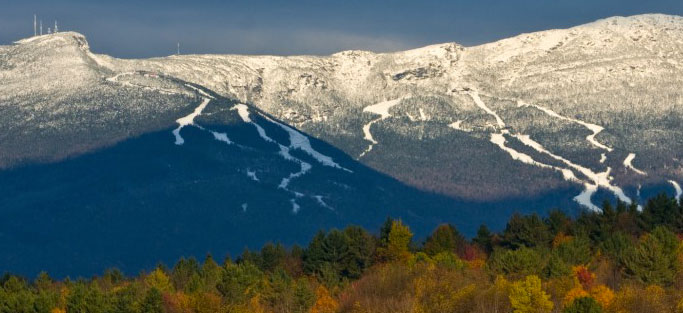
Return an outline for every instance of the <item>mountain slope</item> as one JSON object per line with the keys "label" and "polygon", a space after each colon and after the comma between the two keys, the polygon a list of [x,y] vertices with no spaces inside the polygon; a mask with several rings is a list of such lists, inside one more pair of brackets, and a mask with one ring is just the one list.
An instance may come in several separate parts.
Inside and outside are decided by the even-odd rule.
{"label": "mountain slope", "polygon": [[41,256],[53,259],[55,274],[90,274],[111,265],[134,271],[182,255],[237,253],[243,244],[257,246],[275,237],[288,243],[305,242],[317,229],[357,224],[375,228],[388,215],[405,219],[421,237],[439,223],[452,222],[470,236],[482,222],[497,230],[514,210],[543,213],[554,207],[598,209],[603,199],[633,202],[663,190],[674,194],[683,182],[683,100],[679,86],[683,77],[683,18],[659,15],[611,18],[568,29],[526,34],[473,48],[447,43],[401,52],[380,54],[363,51],[345,51],[327,57],[295,56],[186,55],[140,60],[124,60],[92,53],[84,36],[71,32],[34,37],[0,48],[0,127],[0,204],[0,242],[14,252],[0,255],[0,267],[29,274],[41,265],[24,262]]}

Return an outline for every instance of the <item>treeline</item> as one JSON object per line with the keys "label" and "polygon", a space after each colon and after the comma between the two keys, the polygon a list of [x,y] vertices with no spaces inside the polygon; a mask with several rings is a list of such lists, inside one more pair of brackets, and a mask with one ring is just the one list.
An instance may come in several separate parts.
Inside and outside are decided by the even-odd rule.
{"label": "treeline", "polygon": [[6,273],[0,280],[0,312],[14,313],[31,312],[137,312],[183,313],[188,312],[410,312],[647,312],[683,312],[683,207],[676,199],[661,195],[649,200],[641,212],[633,205],[604,203],[602,213],[584,212],[574,219],[557,210],[543,218],[537,215],[513,215],[502,232],[494,233],[482,225],[474,238],[468,241],[453,225],[441,225],[423,242],[415,242],[409,227],[398,220],[388,219],[376,236],[357,226],[318,233],[307,246],[286,248],[279,244],[265,244],[260,251],[245,251],[238,259],[227,258],[218,263],[209,255],[201,262],[193,258],[180,260],[171,268],[161,265],[149,272],[128,278],[115,268],[90,279],[54,281],[44,272],[32,281]]}

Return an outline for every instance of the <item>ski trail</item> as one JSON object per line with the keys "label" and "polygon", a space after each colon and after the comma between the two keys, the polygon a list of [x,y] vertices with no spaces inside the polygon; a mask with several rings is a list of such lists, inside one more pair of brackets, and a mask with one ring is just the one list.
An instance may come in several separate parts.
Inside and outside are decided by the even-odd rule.
{"label": "ski trail", "polygon": [[289,191],[288,186],[292,179],[299,177],[307,173],[312,167],[310,164],[291,155],[290,152],[290,148],[277,142],[267,135],[265,129],[257,123],[251,119],[248,107],[244,104],[236,104],[233,108],[233,110],[237,110],[240,117],[244,122],[253,125],[256,129],[260,137],[267,142],[276,143],[280,150],[278,154],[286,160],[300,164],[300,171],[293,173],[286,177],[284,177],[278,187],[287,191]]}
{"label": "ski trail", "polygon": [[185,84],[185,86],[194,90],[201,94],[203,97],[208,98],[214,100],[215,100],[215,98],[207,93],[203,90],[193,86],[189,84]]}
{"label": "ski trail", "polygon": [[316,200],[321,207],[326,208],[332,211],[335,211],[335,209],[330,206],[323,200],[323,196],[321,195],[316,195],[312,197]]}
{"label": "ski trail", "polygon": [[269,117],[264,117],[269,121],[277,125],[287,132],[289,136],[290,143],[289,148],[292,149],[297,149],[301,150],[305,152],[315,159],[320,163],[325,166],[331,167],[346,171],[352,173],[352,171],[341,166],[334,161],[332,157],[323,154],[312,148],[310,141],[307,137],[298,131],[290,127],[272,119]]}
{"label": "ski trail", "polygon": [[205,108],[212,99],[207,98],[203,98],[203,100],[199,106],[195,108],[193,112],[186,116],[180,118],[175,121],[180,125],[172,131],[175,137],[175,144],[180,145],[184,144],[184,140],[180,134],[180,130],[185,126],[194,125],[194,120]]}
{"label": "ski trail", "polygon": [[491,136],[490,141],[498,146],[502,150],[506,152],[510,155],[513,160],[516,160],[526,164],[533,165],[538,167],[552,169],[561,172],[565,180],[580,182],[580,181],[571,170],[566,169],[546,164],[535,160],[530,156],[524,153],[515,150],[505,145],[506,142],[505,135],[509,133],[505,130],[500,133],[492,133]]}
{"label": "ski trail", "polygon": [[476,91],[471,90],[467,92],[467,93],[473,100],[477,106],[483,110],[490,115],[494,117],[496,121],[499,128],[502,129],[506,126],[501,117],[495,112],[486,106],[486,105],[481,99],[478,92]]}
{"label": "ski trail", "polygon": [[459,120],[447,125],[451,128],[465,132],[470,132],[473,130],[463,127],[462,125],[463,121],[461,120]]}
{"label": "ski trail", "polygon": [[600,149],[605,150],[608,152],[612,152],[614,149],[597,141],[595,138],[598,134],[604,130],[604,127],[595,124],[589,123],[573,118],[566,117],[559,114],[547,108],[538,105],[526,103],[518,99],[518,106],[523,107],[533,107],[545,113],[550,116],[582,125],[591,131],[593,133],[586,137],[586,140],[596,147]]}
{"label": "ski trail", "polygon": [[300,205],[296,202],[296,198],[292,198],[291,200],[290,198],[290,202],[292,206],[292,211],[295,215],[296,214],[298,213],[300,209]]}
{"label": "ski trail", "polygon": [[224,133],[214,132],[216,131],[211,131],[211,132],[216,140],[224,142],[229,145],[233,143],[227,136],[228,135]]}
{"label": "ski trail", "polygon": [[245,104],[237,104],[230,110],[237,110],[239,115],[244,122],[253,125],[256,129],[258,133],[261,138],[268,142],[276,142],[267,135],[265,131],[260,125],[256,123],[251,120],[250,115],[248,108]]}
{"label": "ski trail", "polygon": [[647,176],[647,173],[643,171],[636,168],[632,165],[632,161],[635,159],[636,155],[635,153],[631,153],[624,159],[623,164],[626,168],[631,170],[638,174],[645,176]]}
{"label": "ski trail", "polygon": [[423,109],[424,108],[419,108],[420,119],[423,121],[427,121],[428,119],[428,118],[425,113]]}
{"label": "ski trail", "polygon": [[[171,89],[162,88],[156,87],[146,86],[132,83],[128,81],[120,81],[119,78],[123,76],[134,76],[137,72],[123,72],[115,75],[111,77],[105,78],[105,80],[114,83],[119,84],[123,86],[158,92],[159,93],[169,95],[180,95],[184,93]],[[146,77],[150,77],[147,73],[142,75]]]}
{"label": "ski trail", "polygon": [[[285,160],[299,164],[300,168],[299,171],[291,173],[287,176],[282,178],[278,188],[293,194],[294,198],[290,199],[293,214],[297,214],[301,207],[296,201],[297,198],[304,197],[301,193],[291,190],[289,186],[292,180],[302,177],[312,169],[312,165],[290,154],[292,149],[298,149],[308,154],[325,166],[332,167],[349,172],[353,172],[336,163],[332,158],[323,154],[312,148],[310,141],[306,136],[292,128],[276,121],[266,116],[263,116],[266,120],[279,126],[288,133],[290,142],[289,146],[284,145],[275,141],[275,140],[268,136],[264,128],[251,119],[249,109],[245,104],[236,104],[231,110],[237,110],[238,114],[243,121],[254,126],[261,138],[268,142],[276,143],[279,148],[278,154]],[[255,173],[248,172],[247,175],[257,180]]]}
{"label": "ski trail", "polygon": [[601,208],[592,203],[592,196],[598,191],[598,186],[593,184],[588,183],[584,183],[584,190],[578,195],[574,197],[574,201],[587,208],[590,210],[597,212],[601,212],[602,210]]}
{"label": "ski trail", "polygon": [[253,181],[258,182],[260,181],[256,175],[256,171],[252,171],[248,169],[247,169],[246,173],[248,177],[252,179]]}
{"label": "ski trail", "polygon": [[562,162],[571,168],[581,173],[592,181],[596,188],[598,187],[602,187],[609,190],[622,201],[630,204],[632,200],[626,196],[622,189],[618,186],[612,185],[610,177],[611,168],[608,167],[605,172],[597,173],[586,167],[576,164],[565,158],[555,154],[547,150],[539,143],[532,139],[527,135],[517,134],[513,136],[521,141],[521,142],[539,152],[547,155],[557,160]]}
{"label": "ski trail", "polygon": [[[532,139],[529,135],[519,134],[511,135],[509,131],[505,129],[506,125],[502,118],[494,111],[489,108],[481,99],[478,92],[470,89],[467,93],[479,108],[495,118],[500,131],[491,135],[490,141],[509,154],[515,160],[528,164],[544,168],[553,169],[562,172],[563,176],[565,180],[583,184],[584,190],[573,199],[579,204],[595,211],[602,211],[599,207],[592,203],[592,195],[596,193],[599,187],[605,188],[610,191],[620,200],[630,204],[632,200],[626,196],[621,188],[612,184],[610,175],[611,169],[609,166],[605,172],[597,173],[586,167],[574,163],[566,159],[547,150],[544,146]],[[509,135],[517,139],[524,144],[538,152],[549,156],[554,159],[561,162],[567,166],[567,168],[558,167],[539,162],[535,160],[530,156],[506,146],[505,135]],[[521,107],[533,106],[551,116],[581,124],[594,133],[585,138],[597,147],[608,151],[612,151],[612,149],[598,142],[593,138],[604,129],[600,126],[561,116],[553,111],[539,106],[527,104],[518,100],[518,106]],[[573,171],[579,172],[590,180],[586,181],[577,178]]]}
{"label": "ski trail", "polygon": [[361,153],[358,158],[360,158],[372,150],[374,145],[379,144],[373,137],[370,129],[373,124],[390,117],[389,109],[394,106],[400,103],[400,102],[407,97],[404,97],[396,99],[382,102],[372,105],[368,106],[363,109],[363,112],[368,112],[380,115],[380,117],[374,119],[368,123],[364,125],[362,129],[364,134],[364,140],[371,142],[367,149]]}
{"label": "ski trail", "polygon": [[675,196],[679,203],[680,204],[683,199],[680,197],[683,196],[683,190],[679,184],[675,181],[673,180],[669,180],[669,183],[674,187],[675,191]]}

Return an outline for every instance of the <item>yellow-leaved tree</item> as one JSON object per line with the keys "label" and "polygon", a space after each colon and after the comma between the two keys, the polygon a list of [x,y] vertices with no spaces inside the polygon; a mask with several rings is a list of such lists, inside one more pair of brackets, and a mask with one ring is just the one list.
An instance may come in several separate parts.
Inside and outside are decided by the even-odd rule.
{"label": "yellow-leaved tree", "polygon": [[381,257],[383,259],[387,261],[403,261],[409,259],[411,255],[409,248],[413,235],[409,228],[399,220],[392,222],[386,241],[382,243],[382,247],[378,248],[378,253]]}
{"label": "yellow-leaved tree", "polygon": [[328,290],[321,284],[316,291],[316,300],[313,306],[310,311],[312,313],[332,313],[336,312],[339,306],[338,302],[332,298]]}
{"label": "yellow-leaved tree", "polygon": [[157,268],[144,278],[145,284],[151,288],[155,288],[162,292],[168,292],[172,290],[172,286],[169,278],[164,272],[161,268]]}
{"label": "yellow-leaved tree", "polygon": [[614,292],[608,287],[604,285],[598,285],[593,287],[590,291],[590,296],[596,300],[600,304],[602,308],[606,309],[611,305],[615,297]]}
{"label": "yellow-leaved tree", "polygon": [[534,275],[529,275],[525,279],[513,283],[510,288],[509,297],[512,308],[514,313],[534,313],[551,312],[554,305],[550,298],[550,296],[543,291],[540,278]]}
{"label": "yellow-leaved tree", "polygon": [[574,300],[580,298],[587,297],[590,295],[579,285],[575,286],[575,287],[568,291],[564,298],[563,302],[564,306],[568,306],[572,304]]}

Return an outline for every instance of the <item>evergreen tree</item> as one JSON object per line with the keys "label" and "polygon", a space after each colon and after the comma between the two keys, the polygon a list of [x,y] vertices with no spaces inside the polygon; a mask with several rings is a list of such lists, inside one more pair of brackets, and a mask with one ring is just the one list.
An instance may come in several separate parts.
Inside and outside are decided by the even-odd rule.
{"label": "evergreen tree", "polygon": [[651,284],[669,285],[673,283],[678,267],[677,252],[679,243],[676,235],[663,226],[659,226],[653,230],[650,234],[644,236],[637,246],[629,248],[626,252],[624,258],[624,264],[627,273],[644,283]]}
{"label": "evergreen tree", "polygon": [[163,313],[162,295],[160,290],[154,288],[150,288],[146,294],[140,306],[142,312],[149,313]]}
{"label": "evergreen tree", "polygon": [[344,231],[344,233],[348,239],[349,253],[349,258],[344,267],[344,275],[352,279],[357,279],[363,274],[365,270],[371,266],[376,247],[374,239],[369,233],[359,226],[349,226]]}
{"label": "evergreen tree", "polygon": [[539,249],[534,249],[523,247],[516,250],[502,249],[494,249],[494,250],[487,263],[488,269],[496,273],[521,277],[540,273],[545,268],[545,258]]}
{"label": "evergreen tree", "polygon": [[276,244],[271,243],[267,243],[261,248],[260,265],[261,270],[268,272],[273,272],[277,268],[283,266],[287,253],[286,249],[280,243]]}
{"label": "evergreen tree", "polygon": [[386,261],[398,261],[407,259],[410,255],[410,247],[413,235],[408,226],[404,225],[400,220],[393,222],[392,226],[387,238],[386,245],[378,249],[378,253],[381,258]]}
{"label": "evergreen tree", "polygon": [[384,247],[388,244],[389,236],[392,227],[395,221],[392,217],[388,217],[387,218],[383,224],[380,229],[380,234],[379,241],[381,246]]}
{"label": "evergreen tree", "polygon": [[505,245],[514,249],[522,247],[543,247],[548,246],[552,239],[549,228],[536,213],[528,216],[522,216],[518,214],[514,214],[510,219],[503,233],[503,241]]}
{"label": "evergreen tree", "polygon": [[472,241],[477,245],[484,251],[488,253],[491,253],[493,249],[493,235],[486,225],[482,224],[479,228],[476,236]]}
{"label": "evergreen tree", "polygon": [[233,304],[243,304],[257,294],[262,288],[262,280],[263,274],[256,265],[248,261],[244,261],[238,264],[231,264],[227,265],[223,273],[223,277],[217,286],[218,291],[230,302]]}
{"label": "evergreen tree", "polygon": [[596,300],[591,297],[582,297],[576,299],[567,307],[561,312],[565,313],[602,313],[602,309]]}
{"label": "evergreen tree", "polygon": [[[176,290],[186,290],[187,286],[191,279],[194,275],[199,273],[199,264],[197,260],[193,257],[188,259],[182,258],[175,264],[171,273],[171,280]],[[165,291],[167,290],[159,289]]]}
{"label": "evergreen tree", "polygon": [[563,234],[568,234],[571,228],[571,218],[566,215],[563,211],[559,210],[552,210],[549,214],[545,221],[551,233],[551,236],[554,237],[558,234],[562,233]]}
{"label": "evergreen tree", "polygon": [[462,235],[458,232],[454,226],[445,224],[437,227],[435,231],[428,237],[424,245],[423,251],[429,255],[433,256],[443,252],[457,253],[458,248],[464,249],[466,241]]}
{"label": "evergreen tree", "polygon": [[313,237],[303,254],[303,268],[306,273],[310,274],[315,273],[320,269],[322,265],[325,261],[325,253],[323,249],[323,243],[326,237],[324,232],[320,231]]}
{"label": "evergreen tree", "polygon": [[653,198],[649,199],[645,207],[639,217],[640,226],[647,231],[651,230],[658,226],[663,225],[667,226],[676,232],[683,232],[683,212],[681,212],[680,207],[676,199],[671,197],[664,193],[661,193]]}

